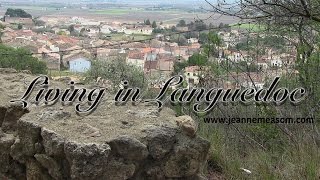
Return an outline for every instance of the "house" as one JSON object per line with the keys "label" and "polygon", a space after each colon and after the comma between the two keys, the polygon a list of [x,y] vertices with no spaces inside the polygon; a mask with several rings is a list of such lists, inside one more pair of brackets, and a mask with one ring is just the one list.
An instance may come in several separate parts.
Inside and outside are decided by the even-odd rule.
{"label": "house", "polygon": [[243,55],[239,52],[231,52],[231,54],[227,56],[227,59],[233,62],[236,62],[245,61],[245,59]]}
{"label": "house", "polygon": [[11,24],[20,24],[28,26],[33,26],[34,24],[32,18],[27,18],[15,17],[5,16],[4,19],[5,22]]}
{"label": "house", "polygon": [[234,80],[238,87],[239,86],[247,88],[255,88],[258,90],[263,88],[265,84],[265,76],[264,78],[263,74],[257,73],[253,73],[244,72],[240,73],[230,73],[229,78],[229,79]]}
{"label": "house", "polygon": [[186,41],[190,44],[197,43],[198,43],[198,39],[196,38],[191,38]]}
{"label": "house", "polygon": [[89,37],[94,37],[98,36],[98,35],[100,31],[100,29],[96,27],[89,27],[91,28],[87,28],[87,33]]}
{"label": "house", "polygon": [[180,32],[185,32],[189,30],[189,28],[187,27],[176,27],[176,30]]}
{"label": "house", "polygon": [[137,67],[142,70],[144,69],[145,61],[145,54],[140,52],[129,52],[128,56],[126,60],[126,63],[130,65],[133,65]]}
{"label": "house", "polygon": [[200,74],[201,70],[200,72],[200,67],[198,66],[189,66],[184,69],[184,75],[188,84],[188,88],[189,88],[195,85],[199,84]]}
{"label": "house", "polygon": [[112,29],[114,28],[108,25],[102,25],[100,29],[101,31],[101,33],[108,34],[109,34],[113,31],[115,31]]}
{"label": "house", "polygon": [[146,26],[140,26],[142,27],[137,27],[128,29],[124,29],[124,33],[129,35],[134,34],[139,34],[148,35],[152,35],[153,29],[153,28]]}
{"label": "house", "polygon": [[[87,65],[87,63],[83,60],[88,60],[92,57],[90,52],[86,50],[75,50],[68,54],[63,56],[62,61],[62,62],[65,67],[69,67],[70,71],[72,69],[76,69],[77,70],[79,68],[72,67],[71,69],[70,65],[70,62],[76,60],[78,61],[74,61],[79,63],[73,63],[73,65],[80,66],[79,69],[83,69],[84,68],[80,68],[84,65],[83,64]],[[85,67],[87,67],[86,65]]]}
{"label": "house", "polygon": [[267,70],[269,66],[268,67],[267,59],[262,57],[260,59],[259,57],[257,61],[256,62],[257,67],[258,65],[258,69],[263,71]]}
{"label": "house", "polygon": [[170,77],[174,69],[174,65],[175,57],[174,57],[169,54],[159,54],[157,58],[158,58],[158,65],[157,70],[161,72],[162,77],[166,78],[166,79]]}
{"label": "house", "polygon": [[283,64],[282,59],[281,61],[280,57],[273,57],[270,61],[271,67],[277,67],[281,68]]}
{"label": "house", "polygon": [[149,74],[153,72],[157,71],[158,63],[158,61],[156,60],[152,61],[145,61],[144,68],[144,72],[147,74]]}
{"label": "house", "polygon": [[88,71],[91,67],[91,61],[87,60],[89,59],[83,58],[75,58],[77,59],[73,59],[69,61],[69,71],[72,72],[82,73]]}
{"label": "house", "polygon": [[60,70],[60,55],[56,53],[51,53],[45,54],[45,53],[43,54],[41,59],[45,62],[48,69],[51,70]]}

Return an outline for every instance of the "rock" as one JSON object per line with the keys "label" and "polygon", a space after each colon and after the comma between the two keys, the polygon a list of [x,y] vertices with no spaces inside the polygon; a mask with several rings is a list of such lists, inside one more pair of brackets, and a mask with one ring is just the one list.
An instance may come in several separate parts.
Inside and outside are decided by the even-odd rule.
{"label": "rock", "polygon": [[19,72],[26,74],[31,74],[33,73],[29,70],[22,70]]}
{"label": "rock", "polygon": [[38,115],[38,116],[40,119],[41,120],[47,120],[45,121],[52,120],[56,120],[54,121],[60,120],[64,120],[68,118],[70,118],[71,114],[71,113],[66,111],[60,110],[53,110],[49,109],[45,111]]}
{"label": "rock", "polygon": [[54,80],[64,82],[64,83],[68,83],[72,80],[71,79],[70,77],[59,77],[61,78],[57,78]]}
{"label": "rock", "polygon": [[42,141],[46,154],[50,155],[51,156],[56,156],[60,157],[64,155],[64,146],[65,140],[59,135],[54,132],[49,130],[45,128],[42,128],[41,133]]}
{"label": "rock", "polygon": [[49,174],[55,179],[62,179],[63,177],[61,173],[61,168],[62,168],[55,159],[44,154],[35,154],[34,156],[37,161],[44,167],[47,169]]}
{"label": "rock", "polygon": [[40,138],[41,128],[37,125],[33,123],[25,121],[18,121],[18,133],[20,140],[21,145],[22,143],[23,149],[23,153],[28,156],[33,156],[36,152],[35,144],[40,140]]}
{"label": "rock", "polygon": [[41,166],[36,160],[32,159],[28,159],[26,163],[26,176],[27,180],[50,180],[52,179],[45,170]]}
{"label": "rock", "polygon": [[111,150],[116,153],[120,155],[122,157],[128,160],[135,161],[139,161],[145,159],[148,155],[148,153],[147,146],[142,143],[136,139],[126,136],[122,136],[120,137],[115,139],[107,143],[111,146]]}
{"label": "rock", "polygon": [[0,73],[7,74],[13,73],[17,73],[17,70],[10,68],[0,68]]}
{"label": "rock", "polygon": [[164,173],[159,165],[155,165],[153,166],[147,167],[146,174],[146,178],[152,180],[157,179],[155,180],[159,180],[166,179]]}
{"label": "rock", "polygon": [[26,155],[24,153],[23,148],[23,144],[21,143],[19,138],[16,138],[14,143],[11,147],[10,150],[10,154],[13,159],[19,162],[24,164],[26,161]]}
{"label": "rock", "polygon": [[177,131],[176,130],[172,128],[162,127],[148,127],[150,128],[146,130],[147,132],[148,149],[151,156],[155,159],[159,159],[164,158],[164,156],[168,153],[169,153],[176,141],[176,135]]}
{"label": "rock", "polygon": [[3,120],[2,126],[2,130],[5,132],[12,132],[16,130],[17,126],[17,122],[20,118],[23,115],[29,112],[28,111],[28,110],[23,108],[21,105],[11,105],[7,110],[5,116]]}
{"label": "rock", "polygon": [[34,147],[35,149],[36,154],[37,153],[41,153],[44,149],[42,144],[38,142],[36,143],[35,143]]}
{"label": "rock", "polygon": [[133,163],[129,163],[122,159],[111,159],[107,166],[106,170],[104,173],[103,179],[122,180],[129,179],[134,175],[135,169],[136,169],[134,164]]}
{"label": "rock", "polygon": [[191,179],[194,180],[208,180],[208,178],[207,178],[203,175],[197,174],[199,175],[197,175],[193,178]]}
{"label": "rock", "polygon": [[159,113],[158,109],[153,108],[149,108],[149,109],[140,110],[136,111],[128,110],[127,113],[133,115],[137,117],[144,118],[154,118],[159,117]]}
{"label": "rock", "polygon": [[81,127],[83,134],[89,137],[100,137],[101,135],[99,129],[90,125],[87,123],[86,124],[85,122],[84,127]]}
{"label": "rock", "polygon": [[165,174],[165,176],[170,178],[187,177],[197,174],[202,171],[203,164],[205,160],[209,150],[210,145],[209,142],[201,138],[192,139],[181,136],[180,136],[179,140],[168,160],[167,160],[163,166],[163,170]]}
{"label": "rock", "polygon": [[0,109],[0,127],[1,127],[4,120],[7,109],[6,107],[1,106]]}
{"label": "rock", "polygon": [[26,179],[26,169],[24,165],[16,161],[12,161],[12,163],[10,165],[10,169],[8,173],[6,174],[10,174],[14,179],[18,179],[18,180],[22,179]]}
{"label": "rock", "polygon": [[0,173],[6,173],[10,168],[10,158],[11,160],[10,153],[10,148],[13,143],[14,143],[15,139],[13,135],[11,134],[4,134],[4,136],[0,138],[0,169]]}
{"label": "rock", "polygon": [[176,120],[177,124],[182,130],[185,134],[191,137],[195,137],[197,128],[197,126],[194,120],[189,116],[179,116],[181,117],[177,117]]}
{"label": "rock", "polygon": [[107,166],[108,158],[109,154],[111,150],[110,146],[106,144],[79,144],[72,142],[67,142],[65,145],[64,150],[69,163],[71,172],[70,173],[72,179],[97,179],[102,176]]}

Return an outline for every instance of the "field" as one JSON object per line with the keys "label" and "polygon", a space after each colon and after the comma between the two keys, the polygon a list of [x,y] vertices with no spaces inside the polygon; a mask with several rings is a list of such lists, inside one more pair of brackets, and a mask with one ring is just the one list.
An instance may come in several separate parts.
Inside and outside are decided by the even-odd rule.
{"label": "field", "polygon": [[108,36],[111,36],[111,40],[114,41],[125,41],[136,40],[134,41],[146,40],[150,38],[152,36],[146,35],[141,35],[135,34],[131,35],[127,35],[119,33],[115,33],[117,34],[108,34]]}
{"label": "field", "polygon": [[[254,24],[244,23],[246,24],[242,24],[238,26],[233,27],[236,28],[238,28],[247,30],[253,32],[258,32],[262,31],[266,29],[266,27],[262,25]],[[235,23],[234,25],[236,25]]]}
{"label": "field", "polygon": [[135,11],[137,10],[127,9],[107,9],[103,10],[89,10],[90,13],[102,15],[122,15],[127,14],[131,12]]}
{"label": "field", "polygon": [[[47,5],[49,6],[35,4],[29,5],[25,4],[21,6],[17,4],[13,5],[6,5],[2,4],[0,8],[0,15],[4,15],[7,8],[20,8],[25,10],[29,13],[36,17],[50,17],[63,18],[67,17],[80,16],[86,18],[93,19],[101,21],[113,22],[114,21],[126,23],[131,23],[142,22],[146,19],[150,19],[152,21],[163,22],[167,24],[175,24],[182,19],[186,20],[188,22],[193,21],[197,19],[201,19],[208,23],[212,23],[217,25],[221,22],[230,24],[238,21],[233,18],[224,16],[220,17],[219,15],[213,15],[209,13],[204,13],[192,12],[181,9],[173,9],[155,10],[142,8],[118,7],[109,7],[104,9],[97,8],[67,7],[57,7],[53,5]],[[210,18],[208,17],[213,16]]]}

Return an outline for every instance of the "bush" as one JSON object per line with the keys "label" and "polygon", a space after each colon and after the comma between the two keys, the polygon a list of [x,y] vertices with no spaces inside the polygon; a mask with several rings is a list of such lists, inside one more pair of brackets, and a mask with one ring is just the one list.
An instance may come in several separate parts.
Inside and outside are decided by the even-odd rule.
{"label": "bush", "polygon": [[45,63],[32,56],[30,51],[20,48],[16,49],[2,45],[0,45],[0,67],[3,68],[13,68],[17,70],[28,70],[32,72],[34,74],[46,74],[47,72],[47,68]]}
{"label": "bush", "polygon": [[119,86],[121,82],[125,80],[129,82],[129,87],[144,89],[146,83],[144,83],[144,75],[143,71],[137,68],[136,66],[132,65],[127,65],[124,60],[120,56],[119,59],[113,60],[102,60],[94,61],[93,60],[91,69],[87,72],[87,76],[91,78],[88,79],[96,79],[99,77],[110,81],[112,89],[115,91],[119,90]]}

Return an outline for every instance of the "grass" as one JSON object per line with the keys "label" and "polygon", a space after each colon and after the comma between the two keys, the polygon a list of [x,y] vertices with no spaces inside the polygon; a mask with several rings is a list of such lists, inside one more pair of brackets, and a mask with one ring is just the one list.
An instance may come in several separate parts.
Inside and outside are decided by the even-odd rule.
{"label": "grass", "polygon": [[127,14],[131,12],[138,12],[155,13],[173,14],[180,14],[184,11],[178,10],[154,10],[137,9],[133,9],[127,8],[129,9],[121,8],[117,9],[113,8],[112,9],[108,9],[94,10],[90,10],[91,13],[103,15],[123,15]]}
{"label": "grass", "polygon": [[111,36],[111,40],[114,41],[125,41],[136,40],[134,41],[146,40],[150,38],[152,36],[146,35],[138,35],[140,34],[127,35],[120,33],[116,33],[114,34],[109,34],[106,36]]}
{"label": "grass", "polygon": [[[246,24],[242,24],[239,26],[234,26],[234,28],[238,28],[247,30],[253,32],[259,32],[264,30],[267,28],[263,25],[253,24],[249,24],[250,23]],[[233,24],[231,25],[235,25],[237,24]]]}
{"label": "grass", "polygon": [[28,10],[31,11],[49,11],[56,10],[56,8],[50,7],[33,6],[32,6],[6,6],[6,8],[21,9],[28,11]]}
{"label": "grass", "polygon": [[52,77],[67,76],[71,76],[78,75],[67,70],[62,71],[54,70],[48,70],[48,75]]}
{"label": "grass", "polygon": [[[295,133],[296,142],[288,142],[276,144],[276,142],[272,143],[273,148],[265,150],[255,146],[250,146],[245,138],[238,138],[236,133],[227,128],[200,123],[199,129],[198,133],[210,141],[211,145],[208,164],[208,168],[213,170],[215,172],[221,172],[226,179],[266,179],[275,180],[290,179],[295,180],[306,179],[315,180],[320,178],[320,150],[315,142],[313,142],[312,138],[308,137],[303,133]],[[249,169],[253,174],[246,174],[241,168]],[[286,138],[285,136],[280,136],[277,138],[281,139]]]}
{"label": "grass", "polygon": [[136,10],[126,9],[106,9],[104,10],[91,10],[89,11],[95,14],[106,15],[124,15],[130,13],[128,12],[132,12]]}

